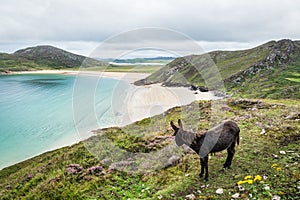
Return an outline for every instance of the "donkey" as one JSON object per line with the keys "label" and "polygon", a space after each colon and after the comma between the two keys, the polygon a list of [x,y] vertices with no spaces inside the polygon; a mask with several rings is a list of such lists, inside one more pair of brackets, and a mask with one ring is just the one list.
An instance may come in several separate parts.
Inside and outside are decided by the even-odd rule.
{"label": "donkey", "polygon": [[188,146],[200,156],[201,171],[199,175],[201,179],[202,178],[205,170],[204,182],[208,181],[208,157],[209,153],[213,153],[222,151],[226,149],[228,154],[225,162],[223,165],[224,169],[229,169],[233,158],[235,153],[235,144],[239,145],[239,140],[240,140],[239,136],[240,130],[237,124],[229,119],[225,121],[213,128],[200,135],[198,135],[195,133],[184,130],[180,119],[178,119],[178,123],[179,127],[174,125],[173,121],[169,122],[174,131],[175,141],[178,146],[182,146],[184,144]]}

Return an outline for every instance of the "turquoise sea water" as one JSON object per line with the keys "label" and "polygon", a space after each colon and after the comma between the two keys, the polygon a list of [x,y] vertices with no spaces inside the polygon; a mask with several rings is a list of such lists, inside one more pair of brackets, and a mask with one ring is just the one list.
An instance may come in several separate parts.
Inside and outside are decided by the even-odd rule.
{"label": "turquoise sea water", "polygon": [[81,101],[85,99],[85,92],[88,87],[88,81],[96,82],[101,85],[95,89],[91,88],[95,97],[92,107],[95,107],[95,111],[98,116],[102,116],[97,122],[98,127],[105,127],[110,125],[112,112],[110,105],[113,89],[120,81],[112,79],[102,79],[98,82],[98,77],[84,77],[86,85],[82,84],[82,88],[75,93],[83,98],[75,106],[77,120],[74,121],[74,109],[73,105],[74,91],[74,84],[77,81],[76,76],[66,75],[36,75],[4,75],[0,76],[0,169],[34,156],[46,151],[77,142],[82,138],[77,133],[75,123],[86,123],[80,125],[88,130],[95,128],[95,124],[88,124],[90,116],[95,114],[89,111],[86,113]]}

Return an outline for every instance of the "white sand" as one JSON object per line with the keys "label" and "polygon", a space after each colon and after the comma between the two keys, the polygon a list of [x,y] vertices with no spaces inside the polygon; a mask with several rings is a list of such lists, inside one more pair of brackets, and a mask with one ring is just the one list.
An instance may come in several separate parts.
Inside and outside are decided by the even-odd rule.
{"label": "white sand", "polygon": [[178,106],[186,105],[196,100],[209,100],[218,99],[218,97],[214,96],[212,92],[197,92],[197,94],[187,88],[181,87],[163,87],[159,84],[155,84],[147,86],[132,86],[130,90],[127,93],[126,98],[122,99],[122,103],[120,100],[113,100],[112,105],[113,107],[117,108],[118,112],[123,114],[116,117],[117,125],[122,126],[126,125],[144,118],[153,116],[164,112],[173,107]]}
{"label": "white sand", "polygon": [[65,70],[37,70],[35,71],[29,71],[13,72],[10,74],[60,74],[79,75],[86,75],[104,77],[117,79],[121,79],[128,82],[132,83],[137,80],[142,79],[148,76],[150,74],[146,73],[136,73],[116,72],[111,72],[91,71],[85,71]]}

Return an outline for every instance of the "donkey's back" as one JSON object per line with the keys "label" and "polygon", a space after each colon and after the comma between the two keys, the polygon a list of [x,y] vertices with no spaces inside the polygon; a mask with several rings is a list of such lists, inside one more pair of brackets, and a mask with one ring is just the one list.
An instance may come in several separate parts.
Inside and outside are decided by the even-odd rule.
{"label": "donkey's back", "polygon": [[213,128],[204,133],[206,139],[204,140],[208,141],[214,145],[211,149],[210,153],[218,152],[227,149],[232,146],[234,148],[236,142],[239,146],[239,136],[240,130],[236,122],[229,120],[224,121],[224,122]]}

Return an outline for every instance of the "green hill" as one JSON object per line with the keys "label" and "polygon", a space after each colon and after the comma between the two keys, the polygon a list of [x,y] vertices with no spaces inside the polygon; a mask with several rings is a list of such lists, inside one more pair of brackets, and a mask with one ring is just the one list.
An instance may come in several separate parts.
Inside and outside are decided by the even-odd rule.
{"label": "green hill", "polygon": [[0,53],[0,72],[7,73],[13,71],[26,71],[30,70],[53,69],[78,69],[84,61],[84,67],[102,67],[107,65],[107,63],[83,56],[71,53],[61,49],[51,46],[37,46],[35,47],[31,47],[19,50],[11,54],[4,53]]}
{"label": "green hill", "polygon": [[[163,68],[146,78],[135,83],[137,85],[144,85],[156,83],[162,83],[167,86],[187,85],[208,86],[210,90],[219,89],[218,85],[223,82],[227,91],[231,94],[242,97],[267,98],[300,98],[300,41],[282,40],[278,41],[272,41],[254,48],[246,50],[234,51],[216,51],[201,55],[194,55],[178,58],[168,64]],[[220,79],[216,74],[215,65],[221,75]]]}

